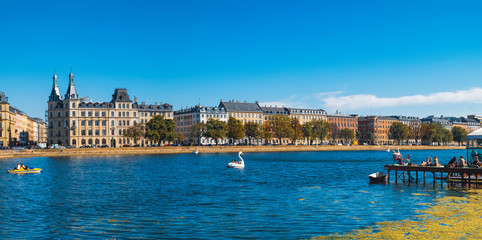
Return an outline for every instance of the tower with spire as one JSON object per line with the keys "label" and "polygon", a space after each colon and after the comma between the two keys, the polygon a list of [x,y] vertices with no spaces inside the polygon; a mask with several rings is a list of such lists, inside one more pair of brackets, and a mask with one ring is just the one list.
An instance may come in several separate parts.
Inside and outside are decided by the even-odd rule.
{"label": "tower with spire", "polygon": [[53,78],[53,84],[51,93],[49,99],[49,101],[58,101],[62,100],[58,86],[57,80],[57,76],[56,73],[54,73]]}
{"label": "tower with spire", "polygon": [[65,94],[65,99],[78,99],[78,94],[76,92],[74,82],[74,74],[72,72],[72,68],[71,71],[69,75],[69,83],[66,95]]}

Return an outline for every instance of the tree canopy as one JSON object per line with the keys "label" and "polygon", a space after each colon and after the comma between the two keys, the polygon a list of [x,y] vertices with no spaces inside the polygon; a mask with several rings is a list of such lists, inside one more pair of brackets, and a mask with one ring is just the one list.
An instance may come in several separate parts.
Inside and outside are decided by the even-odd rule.
{"label": "tree canopy", "polygon": [[258,139],[262,137],[263,135],[263,133],[261,125],[256,122],[247,122],[244,126],[246,138],[247,136],[249,140],[250,145],[254,139]]}
{"label": "tree canopy", "polygon": [[389,133],[389,138],[392,139],[396,140],[399,145],[402,141],[403,140],[407,140],[409,136],[409,130],[408,126],[400,122],[395,122],[390,126]]}
{"label": "tree canopy", "polygon": [[302,139],[303,135],[302,126],[299,121],[298,118],[291,118],[290,122],[292,130],[293,130],[290,138],[293,143],[297,140]]}
{"label": "tree canopy", "polygon": [[324,120],[313,120],[312,123],[313,126],[312,131],[312,136],[313,138],[317,138],[322,141],[326,139],[327,139],[331,129],[331,124],[328,122]]}
{"label": "tree canopy", "polygon": [[354,139],[355,135],[353,131],[347,128],[342,128],[344,129],[341,129],[340,133],[340,137],[345,140],[345,143],[349,143],[347,142],[350,141]]}
{"label": "tree canopy", "polygon": [[239,140],[245,137],[244,127],[243,123],[239,120],[233,117],[231,117],[228,119],[227,126],[227,138],[233,139],[234,141]]}
{"label": "tree canopy", "polygon": [[456,126],[454,127],[453,127],[451,132],[453,136],[453,140],[459,143],[459,145],[464,142],[466,141],[467,136],[468,132],[465,129],[461,127]]}
{"label": "tree canopy", "polygon": [[155,115],[146,125],[146,132],[145,134],[148,139],[152,141],[157,143],[161,143],[161,141],[165,141],[172,142],[176,137],[175,128],[177,127],[172,119],[166,119],[161,115]]}
{"label": "tree canopy", "polygon": [[204,135],[205,137],[210,138],[215,140],[216,144],[217,146],[218,144],[218,140],[226,138],[227,132],[227,126],[225,122],[215,119],[210,118],[206,123],[206,131]]}
{"label": "tree canopy", "polygon": [[146,129],[145,125],[141,124],[135,124],[135,125],[128,128],[126,130],[124,133],[124,137],[131,139],[132,139],[135,144],[137,144],[137,143],[140,139],[142,137],[145,135],[145,129]]}

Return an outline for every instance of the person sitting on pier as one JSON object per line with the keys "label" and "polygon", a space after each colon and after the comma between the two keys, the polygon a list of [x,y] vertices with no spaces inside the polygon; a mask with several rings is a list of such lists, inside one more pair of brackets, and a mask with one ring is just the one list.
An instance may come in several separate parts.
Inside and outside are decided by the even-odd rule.
{"label": "person sitting on pier", "polygon": [[398,149],[398,151],[397,153],[394,149],[393,151],[393,159],[394,161],[398,161],[399,166],[400,165],[403,165],[403,160],[404,160],[402,155]]}
{"label": "person sitting on pier", "polygon": [[433,161],[432,166],[441,166],[439,163],[439,161],[437,157],[438,156],[435,156]]}
{"label": "person sitting on pier", "polygon": [[455,155],[447,164],[448,167],[454,167],[456,164],[457,158]]}
{"label": "person sitting on pier", "polygon": [[460,156],[459,160],[458,161],[456,166],[459,167],[466,167],[466,163],[463,157],[464,156]]}
{"label": "person sitting on pier", "polygon": [[473,161],[471,165],[471,167],[475,168],[479,168],[482,167],[482,161],[481,163],[478,159],[478,156],[475,156]]}
{"label": "person sitting on pier", "polygon": [[432,164],[432,158],[431,157],[427,157],[427,161],[423,161],[421,165],[422,166],[431,166]]}

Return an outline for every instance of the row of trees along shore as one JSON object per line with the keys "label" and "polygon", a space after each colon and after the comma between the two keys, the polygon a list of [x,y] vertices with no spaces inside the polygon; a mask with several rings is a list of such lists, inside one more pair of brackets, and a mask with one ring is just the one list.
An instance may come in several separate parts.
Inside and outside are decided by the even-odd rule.
{"label": "row of trees along shore", "polygon": [[389,130],[389,138],[395,140],[398,144],[402,144],[406,141],[411,140],[421,141],[421,144],[428,145],[433,143],[444,144],[456,142],[460,145],[460,144],[465,142],[468,132],[463,128],[458,126],[454,126],[451,130],[446,129],[439,123],[434,123],[426,124],[422,123],[419,127],[412,126],[408,126],[404,124],[399,122],[394,122],[391,126]]}
{"label": "row of trees along shore", "polygon": [[[232,144],[246,138],[251,146],[255,141],[264,139],[265,141],[276,140],[281,144],[283,139],[289,139],[293,144],[298,140],[307,140],[308,143],[319,143],[330,138],[334,139],[338,138],[343,140],[347,143],[355,139],[359,140],[361,135],[358,131],[354,132],[348,128],[338,129],[334,129],[330,123],[324,120],[313,120],[302,125],[297,118],[293,118],[283,115],[273,115],[261,125],[255,122],[248,122],[244,124],[239,120],[231,116],[226,123],[222,121],[214,119],[210,119],[205,123],[201,122],[194,125],[188,131],[189,136],[187,140],[191,145],[196,138],[200,143],[202,138],[213,139],[218,144],[220,140],[226,139],[230,139]],[[409,126],[399,122],[394,122],[389,129],[389,138],[395,140],[398,144],[402,144],[406,141],[413,140],[419,141],[423,144],[431,144],[435,142],[441,144],[456,142],[460,144],[464,142],[468,133],[465,129],[457,126],[453,127],[451,131],[446,129],[440,124],[431,123],[429,124],[421,124],[419,127]],[[136,124],[127,129],[123,135],[127,138],[132,139],[135,144],[143,137],[144,137],[155,143],[179,141],[179,143],[184,142],[185,138],[182,133],[176,134],[175,130],[176,126],[172,119],[166,119],[160,115],[156,115],[146,124]],[[368,141],[373,140],[374,134],[369,132]]]}
{"label": "row of trees along shore", "polygon": [[172,119],[165,119],[163,116],[157,115],[150,120],[147,124],[137,124],[127,129],[123,135],[127,138],[132,139],[135,144],[143,137],[144,137],[155,143],[168,142],[187,142],[192,145],[195,138],[199,144],[203,137],[209,139],[214,139],[217,145],[222,139],[230,139],[232,143],[238,142],[246,137],[250,145],[257,141],[264,139],[268,141],[275,139],[280,143],[285,139],[289,139],[293,143],[299,140],[307,140],[311,142],[319,143],[331,136],[335,138],[341,138],[348,142],[355,138],[353,131],[346,129],[342,129],[338,132],[330,132],[332,128],[329,122],[322,120],[314,120],[301,125],[298,119],[289,117],[284,115],[276,115],[272,116],[262,125],[255,122],[248,122],[244,124],[238,119],[231,117],[225,122],[215,119],[210,119],[206,122],[201,122],[191,126],[188,132],[187,140],[182,133],[176,134],[175,130],[176,126]]}

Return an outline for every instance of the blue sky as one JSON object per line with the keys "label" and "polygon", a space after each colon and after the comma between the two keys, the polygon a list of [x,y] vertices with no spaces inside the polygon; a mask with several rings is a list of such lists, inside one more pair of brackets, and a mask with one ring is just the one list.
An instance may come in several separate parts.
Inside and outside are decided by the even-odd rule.
{"label": "blue sky", "polygon": [[217,105],[220,99],[259,101],[264,104],[326,109],[330,113],[338,111],[363,115],[388,115],[397,114],[418,116],[437,115],[463,116],[469,114],[482,114],[482,30],[482,2],[478,1],[319,1],[59,1],[0,1],[0,90],[6,93],[11,104],[34,116],[43,117],[52,84],[52,76],[56,68],[61,93],[65,94],[68,83],[68,75],[72,65],[78,94],[98,101],[109,101],[115,88],[124,87],[141,101],[170,103],[176,109],[197,104]]}

